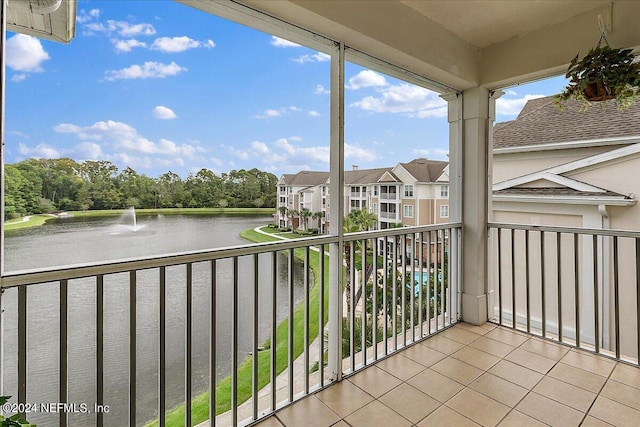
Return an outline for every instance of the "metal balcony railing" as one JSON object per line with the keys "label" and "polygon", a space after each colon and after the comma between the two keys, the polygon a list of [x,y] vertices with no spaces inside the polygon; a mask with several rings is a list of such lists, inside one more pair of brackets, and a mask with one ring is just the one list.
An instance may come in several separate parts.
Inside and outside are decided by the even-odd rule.
{"label": "metal balcony railing", "polygon": [[392,212],[382,211],[379,213],[379,217],[382,218],[387,219],[398,220],[400,219],[398,213],[396,212]]}
{"label": "metal balcony railing", "polygon": [[[457,322],[459,316],[460,224],[444,224],[436,226],[415,227],[302,239],[84,265],[47,270],[13,272],[2,277],[0,300],[4,311],[0,328],[3,357],[0,369],[5,376],[4,394],[13,395],[16,402],[78,402],[78,398],[95,401],[96,407],[112,406],[110,411],[30,413],[28,419],[38,424],[142,425],[156,417],[161,427],[174,415],[171,409],[181,403],[185,406],[180,424],[193,425],[194,396],[206,392],[211,425],[220,424],[236,425],[255,421],[335,380],[330,372],[352,373],[389,354]],[[330,288],[347,284],[329,282],[331,268],[347,278],[349,307],[342,307],[342,290],[330,301]],[[45,328],[56,340],[34,338],[38,328]],[[94,355],[85,359],[86,369],[77,367],[78,353]],[[331,353],[338,362],[335,366],[326,365]],[[329,251],[340,256],[330,263]],[[381,256],[373,245],[382,245]],[[113,374],[119,366],[124,372]]]}
{"label": "metal balcony railing", "polygon": [[379,198],[380,196],[380,200],[400,200],[398,196],[398,193],[391,193],[381,192]]}
{"label": "metal balcony railing", "polygon": [[640,232],[629,231],[501,224],[490,224],[490,293],[489,312],[494,322],[627,362],[640,364]]}

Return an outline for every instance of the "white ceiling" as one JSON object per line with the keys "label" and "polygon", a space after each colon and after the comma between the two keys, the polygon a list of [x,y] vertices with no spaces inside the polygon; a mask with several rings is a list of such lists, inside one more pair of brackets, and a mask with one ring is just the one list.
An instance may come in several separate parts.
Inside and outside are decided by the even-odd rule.
{"label": "white ceiling", "polygon": [[553,0],[495,0],[491,1],[481,0],[398,0],[398,1],[457,35],[470,44],[479,48],[484,48],[496,43],[500,43],[515,37],[566,21],[574,17],[610,4],[610,0],[583,0],[579,1]]}
{"label": "white ceiling", "polygon": [[[598,42],[600,34],[599,16],[612,27],[607,31],[607,39],[612,46],[640,49],[640,0],[350,0],[233,0],[300,27],[320,34],[363,52],[459,90],[469,89],[479,85],[493,89],[564,73],[569,62],[578,53],[585,53]],[[205,10],[220,0],[178,0]]]}

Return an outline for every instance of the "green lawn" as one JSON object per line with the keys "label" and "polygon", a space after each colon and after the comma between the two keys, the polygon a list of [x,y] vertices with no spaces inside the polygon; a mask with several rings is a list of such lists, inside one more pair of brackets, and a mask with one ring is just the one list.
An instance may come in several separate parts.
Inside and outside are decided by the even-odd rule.
{"label": "green lawn", "polygon": [[[310,290],[309,301],[309,341],[313,342],[324,325],[319,325],[319,283],[320,279],[319,264],[319,254],[311,250],[309,263],[312,270],[314,281]],[[278,375],[288,367],[288,320],[284,320],[277,328],[275,345],[276,353],[276,365]],[[251,397],[252,383],[252,358],[247,358],[238,369],[238,404],[242,403]],[[272,343],[266,342],[264,346],[265,350],[258,353],[258,389],[262,388],[270,383],[270,362]],[[293,328],[294,340],[294,358],[302,354],[304,345],[304,308],[302,304],[294,310],[294,324]],[[230,410],[231,400],[231,378],[227,377],[218,383],[216,387],[216,414],[220,414]],[[194,425],[208,419],[209,394],[206,392],[192,399],[192,420]],[[167,413],[166,425],[170,427],[184,426],[184,403]],[[328,321],[329,281],[329,259],[325,254],[324,265],[325,286],[324,291],[324,315],[323,324]],[[251,229],[241,232],[241,237],[256,243],[275,241],[280,239],[262,234]],[[304,259],[304,249],[295,249],[293,255],[299,259]],[[155,420],[147,425],[147,427],[157,426],[159,421]],[[265,227],[266,232],[270,230]]]}
{"label": "green lawn", "polygon": [[8,231],[39,226],[43,225],[46,221],[56,217],[45,215],[33,215],[26,221],[19,219],[8,221],[4,223],[4,230]]}

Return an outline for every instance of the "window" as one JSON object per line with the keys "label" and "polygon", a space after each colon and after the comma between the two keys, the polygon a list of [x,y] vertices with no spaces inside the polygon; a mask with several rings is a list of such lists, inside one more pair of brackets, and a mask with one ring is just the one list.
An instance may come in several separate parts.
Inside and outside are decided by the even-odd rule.
{"label": "window", "polygon": [[449,206],[447,205],[441,205],[440,208],[440,218],[448,218],[449,216]]}
{"label": "window", "polygon": [[444,185],[440,187],[440,196],[444,198],[448,198],[448,185]]}
{"label": "window", "polygon": [[373,203],[373,213],[376,213],[377,215],[378,211],[378,203]]}
{"label": "window", "polygon": [[403,216],[408,218],[412,218],[413,216],[413,210],[414,206],[412,205],[403,205]]}
{"label": "window", "polygon": [[413,197],[413,185],[405,185],[404,188],[404,197]]}
{"label": "window", "polygon": [[378,194],[378,186],[376,186],[378,185],[374,186],[374,196],[377,196]]}

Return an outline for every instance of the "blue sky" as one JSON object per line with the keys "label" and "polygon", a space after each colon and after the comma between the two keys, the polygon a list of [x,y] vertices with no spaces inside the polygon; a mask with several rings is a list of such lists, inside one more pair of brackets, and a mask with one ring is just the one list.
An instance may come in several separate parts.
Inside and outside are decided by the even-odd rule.
{"label": "blue sky", "polygon": [[[70,157],[79,161],[105,159],[122,169],[128,166],[153,178],[170,170],[184,177],[205,167],[217,173],[256,167],[279,175],[304,169],[329,170],[329,100],[330,62],[327,55],[170,1],[79,1],[76,36],[68,46],[13,33],[7,33],[6,164],[32,157]],[[357,164],[362,168],[390,166],[419,157],[446,159],[448,140],[445,104],[437,94],[351,63],[346,65],[345,167]],[[565,79],[558,78],[508,89],[498,103],[498,121],[512,120],[528,98],[560,92]]]}

